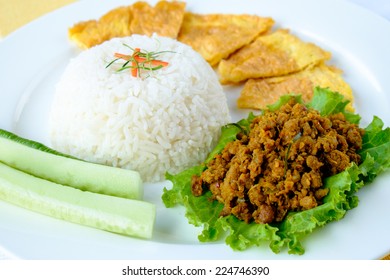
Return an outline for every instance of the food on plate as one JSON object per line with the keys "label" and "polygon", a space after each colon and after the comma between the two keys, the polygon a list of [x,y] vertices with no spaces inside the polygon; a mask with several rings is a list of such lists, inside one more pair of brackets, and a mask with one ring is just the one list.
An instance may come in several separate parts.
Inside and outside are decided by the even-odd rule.
{"label": "food on plate", "polygon": [[344,95],[349,100],[348,109],[353,111],[353,96],[351,88],[342,78],[342,72],[334,67],[325,64],[331,57],[331,53],[310,42],[305,42],[295,35],[291,34],[289,30],[278,27],[273,31],[275,22],[274,18],[247,14],[197,14],[187,10],[184,2],[159,1],[154,8],[145,2],[137,2],[127,7],[120,7],[109,12],[98,21],[80,22],[70,29],[70,36],[81,45],[95,45],[114,37],[121,37],[135,33],[150,35],[154,32],[173,38],[192,47],[195,51],[199,52],[212,67],[216,66],[221,84],[244,84],[244,88],[237,101],[237,106],[241,108],[262,109],[276,101],[281,96],[292,92],[300,94],[306,102],[311,99],[314,86],[327,87]]}
{"label": "food on plate", "polygon": [[68,29],[69,38],[81,48],[85,49],[102,43],[116,37],[125,37],[134,34],[139,34],[151,36],[154,32],[159,35],[173,38],[177,37],[183,19],[185,7],[185,3],[178,1],[160,1],[154,7],[145,2],[140,1],[128,6],[122,6],[109,11],[97,20],[90,20],[78,22]]}
{"label": "food on plate", "polygon": [[225,84],[230,83],[239,83],[251,78],[262,78],[280,76],[300,71],[307,67],[315,65],[330,59],[332,54],[311,43],[305,42],[285,29],[277,29],[279,30],[263,36],[259,36],[254,42],[242,48],[228,58],[221,61],[218,66],[218,71],[221,83]]}
{"label": "food on plate", "polygon": [[267,105],[275,103],[281,96],[290,93],[300,94],[302,97],[304,102],[309,102],[313,95],[313,90],[315,86],[319,86],[323,88],[329,88],[330,90],[338,92],[345,96],[350,102],[347,107],[348,109],[353,110],[352,104],[354,100],[351,87],[345,82],[342,76],[342,71],[334,67],[322,63],[292,74],[275,77],[258,79],[249,79],[245,84],[237,100],[237,105],[239,108],[262,109],[266,108]]}
{"label": "food on plate", "polygon": [[221,152],[208,162],[203,172],[199,176],[193,175],[191,188],[194,195],[201,196],[205,190],[210,190],[213,198],[224,205],[221,212],[222,216],[232,215],[246,222],[264,223],[281,222],[286,216],[288,212],[307,210],[322,204],[322,200],[328,193],[329,189],[323,188],[323,178],[331,176],[343,171],[353,163],[359,165],[361,156],[356,152],[362,148],[362,136],[363,132],[358,126],[347,121],[342,113],[322,117],[319,112],[292,99],[275,111],[267,111],[251,120],[249,133],[239,133],[236,140],[228,143]]}
{"label": "food on plate", "polygon": [[218,64],[220,60],[227,57],[232,53],[253,41],[258,36],[267,32],[272,28],[274,21],[272,18],[244,14],[240,15],[228,14],[208,14],[204,15],[187,12],[185,14],[178,38],[178,40],[193,47],[197,51],[213,66]]}
{"label": "food on plate", "polygon": [[139,176],[136,172],[84,162],[53,150],[40,143],[20,137],[7,131],[0,130],[0,199],[13,204],[56,218],[116,233],[143,238],[151,238],[153,231],[156,213],[156,206],[148,202],[142,201],[141,184]]}
{"label": "food on plate", "polygon": [[[70,61],[57,85],[50,116],[50,135],[52,146],[58,151],[89,161],[134,170],[140,173],[143,181],[154,182],[163,180],[166,171],[175,173],[203,161],[219,139],[221,125],[231,122],[226,98],[216,74],[208,63],[190,47],[173,39],[156,35],[152,37],[140,35],[133,35],[125,38],[115,38],[100,45],[84,51]],[[142,66],[135,56],[141,53],[154,55],[154,59],[168,63],[166,67],[159,68],[155,71]],[[124,68],[126,61],[115,56],[116,53],[133,57]],[[137,70],[137,75],[132,75],[135,66]],[[140,51],[134,52],[138,47]]]}
{"label": "food on plate", "polygon": [[143,186],[142,181],[138,172],[91,163],[79,160],[68,155],[60,153],[40,143],[20,137],[10,132],[0,129],[0,162],[9,165],[9,166],[37,177],[51,181],[59,184],[66,185],[86,191],[126,198],[135,199],[142,199],[143,195]]}
{"label": "food on plate", "polygon": [[[222,215],[226,205],[213,198],[213,193],[205,186],[205,193],[200,196],[195,196],[192,192],[193,177],[199,176],[207,170],[208,166],[224,149],[230,143],[249,135],[255,129],[252,125],[253,121],[259,118],[250,113],[248,118],[233,124],[229,124],[223,127],[220,140],[203,164],[191,167],[178,174],[167,174],[167,178],[173,183],[170,189],[165,188],[162,198],[166,207],[172,207],[178,204],[184,205],[186,212],[185,216],[192,225],[204,227],[198,238],[202,242],[210,242],[225,238],[225,242],[235,250],[242,250],[269,242],[270,248],[274,253],[278,253],[287,246],[289,254],[303,254],[305,250],[301,243],[304,237],[328,223],[342,219],[348,211],[357,206],[359,201],[356,195],[357,191],[366,184],[371,182],[381,173],[390,168],[390,158],[386,156],[390,150],[390,128],[383,128],[383,123],[378,117],[374,117],[371,123],[363,129],[361,149],[357,141],[356,152],[360,158],[359,164],[355,164],[355,155],[349,164],[343,172],[338,164],[331,164],[330,172],[325,173],[321,181],[322,189],[327,191],[320,205],[305,210],[289,211],[282,221],[275,221],[268,223],[245,222],[233,215]],[[318,146],[307,145],[299,143],[304,137],[304,130],[308,128],[307,132],[316,133],[325,130],[327,121],[323,123],[314,120],[302,125],[302,131],[283,136],[281,141],[287,141],[287,151],[281,153],[280,158],[269,163],[279,162],[279,166],[270,171],[276,175],[289,176],[288,170],[292,167],[299,167],[300,160],[298,154],[295,161],[290,156],[296,155],[295,149],[303,153],[305,149],[309,154],[314,151],[310,147],[324,150],[337,143],[344,143],[356,138],[360,133],[354,125],[340,126],[336,130],[341,130],[348,140],[344,141],[338,134],[318,140]],[[322,88],[316,87],[312,99],[306,104],[299,96],[289,95],[282,96],[277,102],[269,106],[267,111],[276,112],[293,98],[298,103],[309,111],[316,110],[323,116],[338,116],[329,118],[332,123],[344,123],[339,120],[344,118],[352,124],[359,124],[360,116],[345,110],[347,102],[341,94]],[[281,115],[278,119],[269,122],[269,126],[265,125],[263,133],[271,135],[280,133],[275,129],[271,129],[275,124],[284,119]],[[311,159],[308,154],[307,160],[302,166],[310,173],[311,165],[323,164]],[[260,191],[231,201],[235,203],[249,202],[249,196],[261,195]],[[265,147],[272,147],[272,141],[266,136],[267,142],[261,145]],[[278,190],[268,189],[270,194],[276,194]],[[230,187],[234,189],[237,185],[233,182]],[[287,121],[285,127],[293,124]],[[314,153],[321,157],[318,150]],[[265,166],[259,165],[262,169],[266,170]],[[283,171],[287,163],[286,173]],[[218,188],[218,183],[212,187]],[[317,120],[323,117],[316,116]],[[254,192],[260,189],[255,187]],[[290,197],[288,192],[284,195]],[[334,142],[330,138],[336,138]],[[226,173],[226,177],[232,175]],[[252,157],[249,152],[247,156]]]}

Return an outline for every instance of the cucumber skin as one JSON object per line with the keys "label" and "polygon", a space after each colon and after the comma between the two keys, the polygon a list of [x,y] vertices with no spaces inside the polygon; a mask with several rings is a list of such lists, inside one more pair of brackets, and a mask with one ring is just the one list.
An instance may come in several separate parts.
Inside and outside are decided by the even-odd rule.
{"label": "cucumber skin", "polygon": [[127,199],[89,192],[58,184],[30,175],[1,163],[0,164],[0,199],[14,204],[49,216],[115,233],[142,238],[151,238],[152,236],[156,213],[156,205],[143,201]]}
{"label": "cucumber skin", "polygon": [[77,158],[60,152],[50,148],[46,146],[41,143],[21,137],[11,132],[1,129],[0,130],[0,137],[3,138],[11,140],[18,143],[37,150],[60,156],[75,159],[80,160],[82,160]]}
{"label": "cucumber skin", "polygon": [[138,172],[83,161],[56,151],[51,149],[40,143],[20,137],[10,132],[0,129],[0,161],[12,167],[41,178],[57,183],[93,192],[126,198],[133,199],[143,199],[143,187],[142,180]]}

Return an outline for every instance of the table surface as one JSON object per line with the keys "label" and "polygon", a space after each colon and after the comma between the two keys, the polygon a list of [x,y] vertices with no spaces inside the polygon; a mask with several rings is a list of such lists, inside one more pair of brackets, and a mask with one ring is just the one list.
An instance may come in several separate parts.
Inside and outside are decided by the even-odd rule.
{"label": "table surface", "polygon": [[[13,1],[5,0],[0,0],[0,44],[2,38],[13,32],[13,31],[35,19],[47,13],[71,3],[78,1],[76,0],[11,0]],[[390,0],[339,0],[342,1],[349,1],[361,6],[385,18],[390,21]],[[15,257],[9,252],[3,251],[0,247],[0,260],[9,259],[14,259]],[[390,260],[390,254],[383,259]]]}

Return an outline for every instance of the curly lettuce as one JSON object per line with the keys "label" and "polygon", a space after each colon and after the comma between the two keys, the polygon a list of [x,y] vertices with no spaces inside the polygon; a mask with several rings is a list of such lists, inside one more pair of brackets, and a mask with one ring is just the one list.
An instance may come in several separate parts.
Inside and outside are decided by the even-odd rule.
{"label": "curly lettuce", "polygon": [[[383,123],[378,117],[374,116],[372,121],[365,129],[362,148],[359,152],[362,158],[362,162],[359,166],[353,164],[343,172],[324,179],[324,187],[329,188],[329,194],[323,199],[323,204],[312,209],[289,213],[281,223],[266,224],[246,223],[231,215],[224,217],[219,216],[224,205],[212,199],[210,190],[200,197],[193,196],[191,192],[191,176],[200,174],[205,168],[207,162],[211,160],[216,154],[220,153],[227,143],[235,140],[238,133],[243,130],[248,131],[254,115],[250,114],[247,119],[222,127],[220,140],[203,164],[193,167],[175,175],[167,174],[166,178],[171,181],[173,185],[171,189],[164,188],[162,199],[166,207],[173,207],[177,205],[183,205],[186,209],[186,216],[190,224],[204,228],[197,238],[202,242],[216,241],[225,238],[225,242],[234,250],[244,250],[250,247],[267,243],[272,251],[276,253],[287,247],[288,253],[302,255],[305,251],[301,242],[305,236],[330,222],[342,219],[348,211],[356,207],[358,203],[357,191],[366,184],[371,182],[382,172],[390,168],[390,158],[386,155],[390,155],[390,128],[383,128]],[[313,99],[305,106],[318,110],[323,116],[337,113],[343,113],[350,122],[359,124],[360,116],[344,110],[348,103],[341,94],[317,87],[314,91]],[[275,111],[288,102],[290,98],[295,98],[299,103],[303,103],[301,96],[287,95],[282,97],[274,104],[269,106],[268,110]]]}

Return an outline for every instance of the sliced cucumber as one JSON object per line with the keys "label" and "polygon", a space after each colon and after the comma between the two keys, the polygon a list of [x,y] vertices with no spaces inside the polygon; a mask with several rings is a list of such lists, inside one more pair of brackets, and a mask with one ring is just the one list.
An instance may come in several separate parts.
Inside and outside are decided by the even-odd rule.
{"label": "sliced cucumber", "polygon": [[108,231],[126,235],[144,238],[151,238],[155,221],[156,209],[155,205],[144,201],[134,200],[93,193],[58,184],[39,178],[33,176],[0,163],[0,199],[37,212],[68,221],[85,225]]}
{"label": "sliced cucumber", "polygon": [[73,158],[51,149],[40,143],[23,138],[4,130],[0,130],[0,161],[12,167],[35,176],[60,184],[69,186],[88,191],[132,199],[141,199],[143,196],[143,186],[141,178],[138,172],[129,170],[91,163]]}

